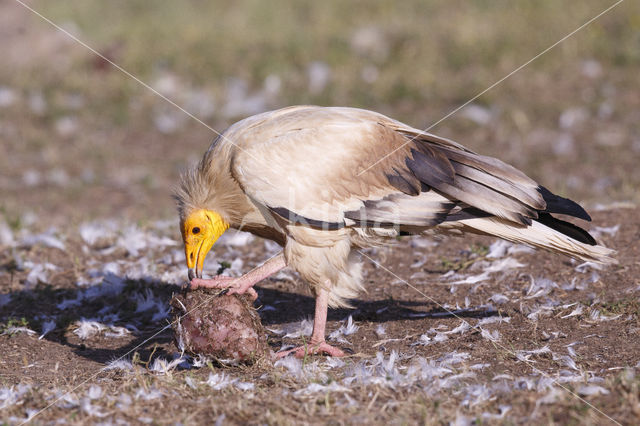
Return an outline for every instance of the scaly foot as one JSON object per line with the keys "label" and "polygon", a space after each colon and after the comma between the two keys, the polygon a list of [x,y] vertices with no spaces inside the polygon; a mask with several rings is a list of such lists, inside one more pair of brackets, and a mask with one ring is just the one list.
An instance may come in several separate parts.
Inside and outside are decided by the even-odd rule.
{"label": "scaly foot", "polygon": [[306,346],[301,346],[288,350],[278,352],[276,355],[277,358],[282,358],[292,354],[297,358],[303,358],[307,355],[312,355],[325,353],[330,356],[339,357],[343,357],[346,355],[344,351],[328,344],[324,341],[318,343],[309,342],[311,343]]}
{"label": "scaly foot", "polygon": [[243,277],[231,277],[219,275],[211,279],[207,279],[195,278],[191,280],[189,288],[193,290],[199,288],[212,288],[229,289],[227,294],[247,294],[254,302],[258,296],[252,285],[252,283],[243,279]]}

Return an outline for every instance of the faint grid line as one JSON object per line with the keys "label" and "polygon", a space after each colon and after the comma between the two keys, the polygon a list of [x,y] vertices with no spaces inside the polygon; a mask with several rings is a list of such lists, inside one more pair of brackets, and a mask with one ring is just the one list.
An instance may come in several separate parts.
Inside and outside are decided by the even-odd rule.
{"label": "faint grid line", "polygon": [[[438,306],[456,318],[468,323],[465,319],[445,307],[436,300],[429,296],[413,285],[399,276],[389,269],[369,256],[361,250],[357,250],[361,255],[365,257],[373,263],[384,270],[397,279],[401,281],[424,297]],[[620,423],[593,405],[591,403],[569,389],[545,372],[534,366],[531,361],[524,359],[523,361],[528,365],[536,372],[550,379],[557,385],[576,398],[589,406],[600,414],[616,424],[622,426]],[[517,354],[513,351],[496,341],[492,341],[492,343],[508,353],[514,355],[518,359]],[[477,328],[477,324],[476,326],[472,326],[472,328]]]}
{"label": "faint grid line", "polygon": [[[152,339],[175,324],[175,323],[196,310],[214,298],[219,296],[220,293],[213,295],[195,306],[184,314],[160,329],[142,342],[124,354],[114,360],[110,361],[110,363],[114,363],[123,359],[147,343]],[[66,396],[76,390],[108,369],[108,365],[100,369],[96,372],[71,389],[65,392],[46,406],[19,424],[21,426],[31,421],[43,412],[50,408]],[[262,265],[279,255],[282,252],[278,252],[260,264],[251,269],[247,274],[252,272],[257,269]],[[229,286],[233,285],[241,277],[237,277],[237,279],[232,281]]]}
{"label": "faint grid line", "polygon": [[[458,107],[451,111],[443,117],[422,131],[422,133],[428,132],[429,130],[456,113],[469,104],[522,69],[566,40],[623,2],[625,0],[618,0],[618,1],[584,23],[577,28],[518,67],[505,76],[500,79]],[[356,175],[360,176],[402,148],[415,140],[415,139],[421,135],[417,135],[412,138],[390,152],[362,171]]]}
{"label": "faint grid line", "polygon": [[204,122],[193,114],[134,75],[99,52],[60,26],[26,4],[21,0],[14,0],[19,4],[39,17],[93,53],[110,64],[121,72],[175,107],[214,133],[228,142],[235,147],[251,156],[256,160],[260,161],[255,155],[239,146],[209,125]]}

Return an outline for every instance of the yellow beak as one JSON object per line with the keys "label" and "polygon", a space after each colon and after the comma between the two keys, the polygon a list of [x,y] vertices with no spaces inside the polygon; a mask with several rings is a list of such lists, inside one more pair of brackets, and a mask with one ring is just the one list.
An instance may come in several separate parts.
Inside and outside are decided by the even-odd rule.
{"label": "yellow beak", "polygon": [[187,261],[189,281],[196,277],[202,278],[202,273],[204,261],[206,256],[212,247],[214,240],[207,238],[191,244],[185,244],[185,252]]}
{"label": "yellow beak", "polygon": [[185,249],[185,253],[188,269],[189,281],[196,277],[202,278],[203,265],[206,256],[219,237],[229,228],[229,224],[225,222],[218,213],[208,210],[196,210],[187,217],[182,224],[182,232]]}

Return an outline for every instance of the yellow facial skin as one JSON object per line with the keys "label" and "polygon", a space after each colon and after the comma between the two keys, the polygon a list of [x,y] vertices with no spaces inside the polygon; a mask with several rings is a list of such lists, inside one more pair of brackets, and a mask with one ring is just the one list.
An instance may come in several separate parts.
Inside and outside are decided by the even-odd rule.
{"label": "yellow facial skin", "polygon": [[201,278],[204,260],[207,254],[218,238],[229,228],[229,224],[223,220],[219,214],[213,211],[201,209],[193,212],[183,221],[181,229],[185,248],[185,254],[187,263],[189,280],[195,277]]}

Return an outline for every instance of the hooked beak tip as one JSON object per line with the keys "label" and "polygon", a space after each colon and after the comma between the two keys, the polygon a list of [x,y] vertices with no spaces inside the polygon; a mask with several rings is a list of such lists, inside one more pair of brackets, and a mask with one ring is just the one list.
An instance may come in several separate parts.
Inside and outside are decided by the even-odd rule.
{"label": "hooked beak tip", "polygon": [[189,268],[188,271],[188,277],[190,281],[194,279],[195,278],[202,278],[202,271],[197,268]]}

